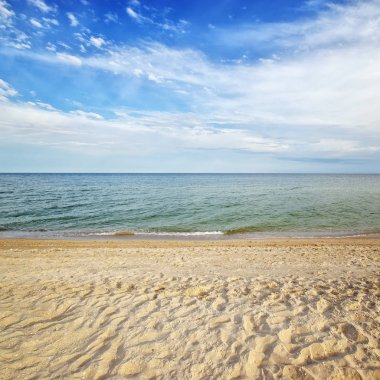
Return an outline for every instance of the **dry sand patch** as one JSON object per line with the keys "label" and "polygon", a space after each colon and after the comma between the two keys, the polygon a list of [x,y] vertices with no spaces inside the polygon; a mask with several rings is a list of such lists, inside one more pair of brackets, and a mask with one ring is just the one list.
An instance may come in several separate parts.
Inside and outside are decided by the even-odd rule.
{"label": "dry sand patch", "polygon": [[330,379],[380,379],[380,346],[379,342],[380,306],[380,242],[373,240],[339,242],[313,241],[212,243],[76,242],[1,241],[0,262],[0,379],[125,379]]}

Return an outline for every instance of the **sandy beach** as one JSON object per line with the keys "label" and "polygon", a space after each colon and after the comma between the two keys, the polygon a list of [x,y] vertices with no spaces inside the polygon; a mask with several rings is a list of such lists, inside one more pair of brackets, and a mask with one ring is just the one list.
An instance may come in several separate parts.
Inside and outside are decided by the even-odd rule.
{"label": "sandy beach", "polygon": [[276,240],[202,242],[190,241],[61,241],[0,239],[0,379],[335,379],[380,379],[380,239]]}

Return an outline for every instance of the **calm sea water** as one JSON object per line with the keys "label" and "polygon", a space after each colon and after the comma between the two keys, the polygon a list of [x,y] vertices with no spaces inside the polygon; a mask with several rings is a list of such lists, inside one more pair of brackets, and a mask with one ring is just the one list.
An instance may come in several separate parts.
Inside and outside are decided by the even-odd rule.
{"label": "calm sea water", "polygon": [[354,175],[204,174],[0,174],[0,237],[20,236],[67,237],[112,236],[117,231],[132,231],[138,236],[191,236],[224,237],[312,236],[330,236],[368,234],[380,234],[380,175]]}

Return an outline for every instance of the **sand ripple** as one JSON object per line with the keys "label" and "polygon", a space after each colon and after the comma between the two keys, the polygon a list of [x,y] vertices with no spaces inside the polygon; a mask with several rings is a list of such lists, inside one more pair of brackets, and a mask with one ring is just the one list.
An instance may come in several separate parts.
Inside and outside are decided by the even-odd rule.
{"label": "sand ripple", "polygon": [[0,257],[1,280],[0,317],[0,379],[122,379],[126,378],[149,379],[380,379],[380,345],[379,341],[380,305],[379,250],[377,246],[331,246],[322,244],[315,247],[253,247],[113,248],[76,248],[2,249]]}

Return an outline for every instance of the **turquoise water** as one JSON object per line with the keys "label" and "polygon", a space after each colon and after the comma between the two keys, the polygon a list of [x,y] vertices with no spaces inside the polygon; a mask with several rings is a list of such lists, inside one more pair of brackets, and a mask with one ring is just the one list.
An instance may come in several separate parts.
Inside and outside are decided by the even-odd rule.
{"label": "turquoise water", "polygon": [[[175,236],[240,237],[297,236],[331,236],[369,234],[380,234],[380,175],[233,174],[0,174],[0,237],[21,236],[38,237],[108,237],[119,231],[132,231],[138,236]],[[127,236],[117,238],[132,238]]]}

